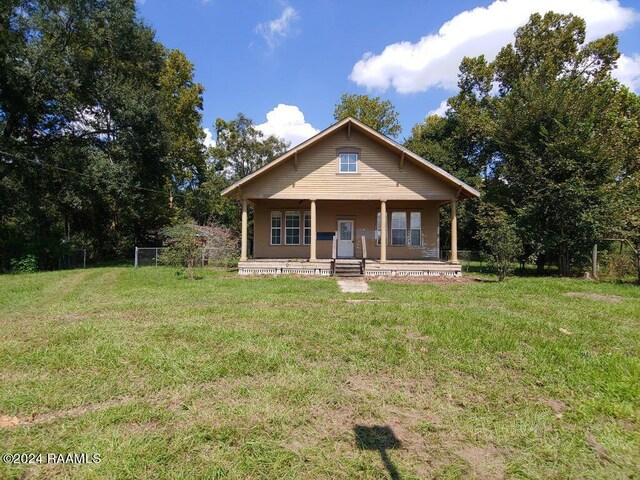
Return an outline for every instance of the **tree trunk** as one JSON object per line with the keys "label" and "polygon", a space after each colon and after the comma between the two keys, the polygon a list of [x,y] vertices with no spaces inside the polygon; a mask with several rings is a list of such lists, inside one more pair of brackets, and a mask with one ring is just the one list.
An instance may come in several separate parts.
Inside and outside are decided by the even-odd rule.
{"label": "tree trunk", "polygon": [[545,266],[546,258],[544,254],[539,254],[536,260],[536,271],[537,275],[543,275]]}
{"label": "tree trunk", "polygon": [[569,276],[569,258],[568,253],[564,248],[562,252],[559,256],[558,263],[559,270],[559,274],[561,277],[565,277]]}

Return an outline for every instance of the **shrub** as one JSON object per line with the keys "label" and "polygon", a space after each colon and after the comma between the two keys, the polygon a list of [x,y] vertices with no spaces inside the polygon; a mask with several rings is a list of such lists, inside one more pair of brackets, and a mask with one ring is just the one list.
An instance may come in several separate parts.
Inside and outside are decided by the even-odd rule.
{"label": "shrub", "polygon": [[205,248],[209,264],[227,267],[227,268],[236,263],[240,253],[239,249],[238,238],[229,228],[215,223],[206,226],[207,238],[204,249]]}
{"label": "shrub", "polygon": [[506,277],[512,270],[513,262],[523,254],[523,247],[522,242],[518,235],[514,224],[506,212],[498,207],[489,204],[485,204],[480,207],[480,214],[478,222],[479,226],[479,230],[477,237],[482,243],[485,249],[489,264],[496,272],[500,281],[504,281]]}
{"label": "shrub", "polygon": [[180,223],[166,228],[161,232],[165,240],[166,247],[160,258],[161,263],[178,268],[177,275],[185,274],[188,278],[192,279],[196,278],[194,267],[201,261],[202,255],[202,250],[196,226],[186,223]]}
{"label": "shrub", "polygon": [[625,252],[620,253],[618,252],[608,251],[600,254],[600,274],[609,277],[621,277],[632,276],[636,274],[636,262],[631,253]]}
{"label": "shrub", "polygon": [[38,263],[37,259],[35,255],[30,254],[23,257],[19,259],[12,259],[10,263],[11,263],[11,268],[14,272],[21,273],[32,273],[38,271]]}

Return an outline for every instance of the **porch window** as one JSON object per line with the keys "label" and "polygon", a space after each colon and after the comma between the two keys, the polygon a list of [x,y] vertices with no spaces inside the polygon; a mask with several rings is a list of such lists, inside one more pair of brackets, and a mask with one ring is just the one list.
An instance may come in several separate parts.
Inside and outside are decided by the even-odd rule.
{"label": "porch window", "polygon": [[358,173],[358,153],[339,153],[339,173]]}
{"label": "porch window", "polygon": [[303,241],[304,245],[310,245],[311,241],[311,216],[310,212],[305,212],[304,215],[304,234]]}
{"label": "porch window", "polygon": [[271,212],[271,240],[270,245],[280,245],[281,243],[282,224],[281,223],[281,212]]}
{"label": "porch window", "polygon": [[[376,234],[375,232],[376,238],[376,245],[381,245],[381,212],[377,212],[376,227]],[[388,240],[387,243],[388,245]]]}
{"label": "porch window", "polygon": [[296,211],[287,211],[285,219],[285,245],[300,245],[300,213]]}
{"label": "porch window", "polygon": [[410,212],[410,245],[415,246],[420,246],[422,237],[421,232],[421,212]]}
{"label": "porch window", "polygon": [[391,245],[397,246],[406,245],[407,243],[407,217],[406,212],[392,212],[391,217]]}

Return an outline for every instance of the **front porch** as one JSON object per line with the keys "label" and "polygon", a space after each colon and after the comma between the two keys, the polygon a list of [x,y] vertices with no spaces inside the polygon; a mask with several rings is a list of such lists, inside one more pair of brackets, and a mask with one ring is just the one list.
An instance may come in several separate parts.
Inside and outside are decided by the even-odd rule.
{"label": "front porch", "polygon": [[[389,275],[394,276],[452,276],[456,277],[461,275],[461,264],[432,260],[425,261],[421,260],[389,260],[382,262],[378,260],[365,260],[363,276],[371,276]],[[238,262],[238,272],[242,275],[253,275],[264,274],[269,275],[290,274],[331,276],[333,259],[318,259],[314,261],[303,259],[249,259]],[[360,264],[361,260],[344,260],[344,262],[356,262]]]}
{"label": "front porch", "polygon": [[[241,273],[287,273],[326,274],[331,269],[326,265],[337,259],[339,263],[367,260],[371,274],[395,274],[399,272],[421,272],[425,274],[460,272],[457,256],[456,199],[428,200],[377,200],[247,199],[243,201],[242,230]],[[439,229],[440,207],[451,203],[452,218],[451,223],[451,262],[440,262],[440,233]],[[253,205],[253,248],[249,251],[249,204]]]}

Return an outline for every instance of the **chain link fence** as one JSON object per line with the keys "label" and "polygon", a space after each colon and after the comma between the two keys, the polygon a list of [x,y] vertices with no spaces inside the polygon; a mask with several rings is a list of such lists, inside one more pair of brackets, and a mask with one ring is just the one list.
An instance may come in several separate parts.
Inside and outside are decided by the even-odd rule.
{"label": "chain link fence", "polygon": [[[163,253],[169,247],[136,247],[135,250],[134,264],[135,268],[149,266],[162,266],[163,262],[162,257]],[[211,249],[203,248],[200,257],[199,266],[203,267],[210,266],[228,266],[223,262],[221,263],[219,259],[219,252],[215,249]]]}
{"label": "chain link fence", "polygon": [[135,247],[134,268],[149,266],[158,266],[162,264],[161,259],[162,252],[166,247]]}
{"label": "chain link fence", "polygon": [[86,268],[87,258],[87,249],[73,249],[69,253],[62,255],[59,259],[59,269],[67,269]]}

